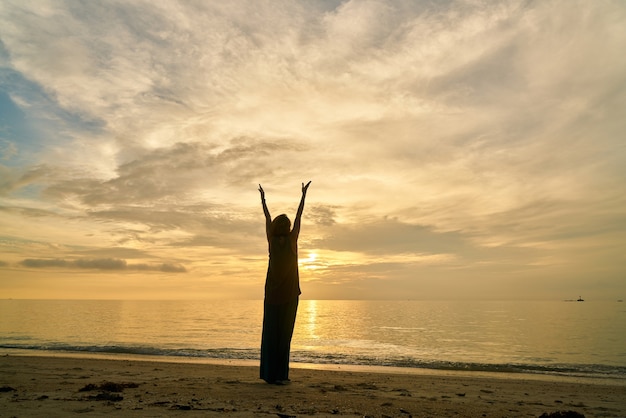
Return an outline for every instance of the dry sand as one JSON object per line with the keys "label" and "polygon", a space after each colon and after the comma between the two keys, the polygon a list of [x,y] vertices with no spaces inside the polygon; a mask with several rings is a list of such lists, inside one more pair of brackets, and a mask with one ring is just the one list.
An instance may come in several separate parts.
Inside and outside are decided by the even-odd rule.
{"label": "dry sand", "polygon": [[626,417],[626,387],[622,381],[611,384],[556,378],[543,378],[531,376],[483,375],[468,373],[387,373],[376,371],[321,370],[302,368],[291,368],[291,385],[283,386],[269,385],[258,379],[258,367],[231,365],[182,363],[154,361],[4,355],[0,359],[0,417],[64,417],[71,416],[98,417],[102,416],[157,417],[167,416],[202,417],[220,416],[237,417],[406,417],[535,417],[558,411],[574,411],[588,417]]}

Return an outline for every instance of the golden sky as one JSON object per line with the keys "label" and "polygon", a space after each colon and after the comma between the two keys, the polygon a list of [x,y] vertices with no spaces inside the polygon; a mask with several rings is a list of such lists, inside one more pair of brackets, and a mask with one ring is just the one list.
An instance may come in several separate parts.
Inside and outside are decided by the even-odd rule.
{"label": "golden sky", "polygon": [[478,299],[617,299],[626,297],[626,5],[623,1],[317,1],[42,1],[3,0],[0,4],[0,298],[170,299],[175,298],[262,298],[268,252],[257,184],[263,184],[271,214],[295,215],[302,183],[311,180],[299,242],[302,298]]}

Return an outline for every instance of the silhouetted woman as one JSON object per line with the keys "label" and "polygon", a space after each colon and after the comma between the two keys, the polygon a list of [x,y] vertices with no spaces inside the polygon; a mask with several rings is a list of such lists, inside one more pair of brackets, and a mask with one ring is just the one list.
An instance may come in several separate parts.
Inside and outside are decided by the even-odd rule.
{"label": "silhouetted woman", "polygon": [[300,292],[299,281],[297,243],[300,230],[301,220],[307,190],[311,182],[306,184],[302,183],[302,195],[292,229],[290,219],[284,214],[279,215],[272,221],[265,199],[264,189],[259,185],[263,209],[266,220],[266,232],[269,250],[269,262],[265,286],[264,312],[261,348],[260,378],[271,384],[285,384],[289,382],[289,355]]}

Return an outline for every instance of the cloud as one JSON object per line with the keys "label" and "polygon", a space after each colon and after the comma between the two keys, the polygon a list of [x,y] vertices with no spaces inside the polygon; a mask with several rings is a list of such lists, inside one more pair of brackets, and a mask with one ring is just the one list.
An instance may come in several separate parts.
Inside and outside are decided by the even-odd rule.
{"label": "cloud", "polygon": [[336,217],[335,207],[327,205],[314,205],[309,209],[307,211],[307,219],[311,219],[313,223],[326,227],[330,227],[336,223],[335,217]]}
{"label": "cloud", "polygon": [[[0,227],[11,241],[27,236],[46,250],[34,253],[23,246],[6,244],[14,260],[36,260],[82,270],[106,267],[93,260],[138,260],[124,269],[170,269],[141,260],[183,260],[192,272],[213,278],[226,271],[252,276],[263,270],[265,246],[257,185],[263,183],[272,213],[295,214],[301,181],[313,180],[303,220],[302,249],[314,248],[334,262],[322,275],[331,282],[347,276],[369,283],[365,276],[406,281],[426,264],[460,280],[503,268],[518,271],[577,259],[576,272],[591,271],[623,249],[624,243],[612,231],[623,230],[626,148],[623,144],[626,60],[626,8],[619,2],[516,1],[493,3],[471,1],[425,2],[410,1],[204,2],[115,3],[62,1],[38,4],[8,0],[0,3],[0,99],[11,113],[0,119]],[[111,261],[108,272],[122,271],[121,266]],[[585,257],[580,257],[583,248],[595,248]],[[222,263],[206,261],[208,252]],[[240,260],[253,259],[248,269]],[[558,275],[571,276],[565,267]]]}
{"label": "cloud", "polygon": [[[187,271],[185,267],[181,265],[177,264],[175,264],[163,263],[159,268],[160,271],[167,272],[176,272],[178,273]],[[148,266],[149,269],[153,267]]]}
{"label": "cloud", "polygon": [[21,262],[21,264],[27,267],[41,268],[56,267],[67,267],[72,264],[66,260],[58,259],[26,259]]}
{"label": "cloud", "polygon": [[65,199],[70,196],[75,196],[87,207],[115,204],[139,205],[172,199],[180,199],[186,202],[198,200],[194,195],[207,189],[232,188],[239,190],[243,187],[254,187],[254,181],[263,176],[271,175],[282,169],[271,167],[270,162],[273,158],[273,154],[280,152],[284,158],[304,152],[305,148],[296,141],[287,139],[277,140],[242,138],[235,138],[224,144],[198,143],[177,143],[172,146],[146,150],[144,154],[128,162],[118,165],[116,177],[103,181],[95,178],[69,179],[56,182],[47,187],[43,194],[52,199]]}
{"label": "cloud", "polygon": [[0,138],[0,160],[6,161],[17,155],[18,151],[16,146],[13,142]]}
{"label": "cloud", "polygon": [[187,271],[183,265],[167,263],[159,264],[128,264],[124,259],[106,258],[100,259],[78,259],[74,260],[56,259],[23,259],[20,264],[28,268],[67,268],[90,269],[103,270],[122,271],[129,270],[172,272],[180,273]]}
{"label": "cloud", "polygon": [[391,217],[368,221],[358,224],[349,224],[335,225],[325,230],[327,237],[314,241],[313,245],[337,251],[357,251],[369,254],[383,255],[405,253],[427,253],[436,254],[455,253],[467,250],[472,244],[458,232],[437,233],[427,226],[407,224]]}
{"label": "cloud", "polygon": [[10,214],[21,216],[28,218],[32,218],[52,216],[57,216],[54,212],[47,210],[29,207],[2,206],[0,206],[0,211]]}
{"label": "cloud", "polygon": [[26,170],[6,167],[7,166],[0,165],[0,196],[13,192],[25,186],[32,184],[39,183],[49,175],[51,171],[48,167],[44,166],[33,167]]}

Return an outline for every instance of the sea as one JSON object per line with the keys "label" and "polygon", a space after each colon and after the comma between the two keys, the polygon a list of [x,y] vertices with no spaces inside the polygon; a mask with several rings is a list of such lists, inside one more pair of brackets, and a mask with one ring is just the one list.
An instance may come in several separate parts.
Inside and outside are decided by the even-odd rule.
{"label": "sea", "polygon": [[[626,304],[616,301],[432,301],[300,300],[291,349],[292,365],[372,366],[408,370],[460,371],[591,378],[626,383]],[[72,355],[80,353],[90,356],[130,356],[177,361],[200,361],[209,359],[227,361],[258,361],[262,326],[263,300],[155,301],[71,300],[0,300],[0,354]]]}

